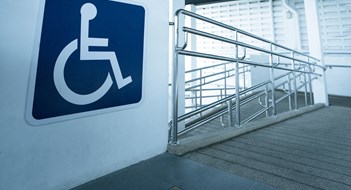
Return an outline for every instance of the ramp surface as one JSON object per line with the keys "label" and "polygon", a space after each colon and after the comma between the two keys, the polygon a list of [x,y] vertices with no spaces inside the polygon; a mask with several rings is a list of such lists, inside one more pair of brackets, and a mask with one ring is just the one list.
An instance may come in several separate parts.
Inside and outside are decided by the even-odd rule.
{"label": "ramp surface", "polygon": [[281,189],[351,189],[351,118],[351,108],[335,106],[330,106],[262,129],[211,146],[186,155],[185,157],[209,166],[266,184]]}

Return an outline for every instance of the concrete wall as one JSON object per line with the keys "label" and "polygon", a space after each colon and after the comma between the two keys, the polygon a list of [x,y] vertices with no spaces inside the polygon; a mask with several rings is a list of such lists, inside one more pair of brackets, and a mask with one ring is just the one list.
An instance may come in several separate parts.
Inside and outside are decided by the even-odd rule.
{"label": "concrete wall", "polygon": [[30,126],[25,119],[25,109],[31,61],[33,56],[34,41],[36,35],[37,17],[40,5],[40,0],[24,1],[2,0],[0,4],[0,109],[0,189],[22,190],[59,189],[68,189],[145,159],[149,158],[166,151],[167,141],[167,110],[168,52],[168,1],[158,0],[142,0],[124,1],[144,4],[147,12],[146,25],[145,48],[144,92],[142,104],[135,108],[38,126]]}

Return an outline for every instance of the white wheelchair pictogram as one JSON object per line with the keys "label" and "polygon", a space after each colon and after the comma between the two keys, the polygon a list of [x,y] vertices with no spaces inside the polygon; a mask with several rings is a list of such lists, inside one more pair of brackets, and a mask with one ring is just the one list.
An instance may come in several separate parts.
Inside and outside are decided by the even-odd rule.
{"label": "white wheelchair pictogram", "polygon": [[[112,67],[112,72],[113,72],[118,89],[120,89],[132,82],[131,76],[123,78],[119,64],[115,52],[109,51],[104,52],[96,51],[89,51],[89,47],[108,47],[108,38],[93,38],[89,37],[89,22],[95,18],[97,14],[96,6],[90,3],[87,3],[82,6],[80,11],[81,13],[80,46],[80,60],[109,60]],[[55,64],[53,76],[55,85],[59,93],[64,99],[73,104],[80,105],[85,105],[90,104],[98,100],[104,96],[110,89],[113,83],[110,73],[108,72],[107,76],[103,84],[95,91],[89,94],[79,94],[71,90],[67,85],[64,75],[64,71],[66,63],[69,58],[78,48],[78,39],[75,39],[67,45],[65,47],[61,52],[58,57]]]}

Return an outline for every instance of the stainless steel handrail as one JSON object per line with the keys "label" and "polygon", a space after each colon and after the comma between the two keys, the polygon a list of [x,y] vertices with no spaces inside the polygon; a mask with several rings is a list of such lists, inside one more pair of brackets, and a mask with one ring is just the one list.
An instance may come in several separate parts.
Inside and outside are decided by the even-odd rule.
{"label": "stainless steel handrail", "polygon": [[[259,64],[254,62],[243,60],[228,57],[209,54],[196,52],[185,50],[180,50],[179,49],[178,54],[183,55],[199,57],[204,58],[214,59],[224,61],[229,61],[234,62],[238,61],[240,63],[246,64],[254,66],[259,66],[269,68],[273,68],[288,71],[294,71],[303,73],[308,74],[312,74],[320,76],[322,75],[316,73],[304,71],[297,70],[284,68],[282,67],[277,67],[273,65],[269,65]],[[323,66],[322,68],[324,68]]]}
{"label": "stainless steel handrail", "polygon": [[[268,115],[268,111],[272,109],[272,116],[276,115],[276,104],[286,98],[289,98],[289,110],[292,107],[290,97],[294,94],[295,109],[298,109],[297,104],[297,91],[305,86],[305,99],[307,105],[307,86],[309,86],[310,92],[310,103],[312,103],[312,92],[311,81],[322,75],[314,72],[316,67],[326,70],[327,68],[315,63],[320,61],[313,57],[291,49],[242,30],[205,17],[192,12],[181,9],[175,12],[175,31],[174,41],[175,47],[173,61],[173,78],[172,85],[173,105],[172,124],[171,122],[172,130],[170,133],[172,137],[171,144],[178,144],[177,136],[191,129],[188,128],[182,131],[178,132],[178,122],[191,118],[215,107],[227,104],[228,109],[219,112],[202,121],[195,123],[191,130],[195,126],[199,126],[209,120],[223,115],[229,112],[229,124],[233,125],[232,110],[236,110],[235,126],[240,127],[241,123],[248,122],[264,112]],[[215,81],[222,80],[228,76],[235,77],[235,93],[230,95],[225,95],[222,99],[200,107],[200,108],[179,116],[178,113],[178,95],[179,91],[178,82],[178,59],[179,55],[190,56],[225,61],[233,64],[234,69],[226,70],[223,72],[202,76],[202,70],[205,69],[222,65],[228,65],[224,63],[191,70],[185,73],[200,71],[200,77],[186,81],[186,83],[192,83],[200,80],[200,85],[186,88],[189,91],[199,88],[202,92],[202,85],[207,84],[201,80],[211,77],[224,74],[226,76],[211,81]],[[188,45],[188,34],[200,36],[219,41],[235,45],[235,57],[230,57],[193,51],[185,50]],[[195,29],[187,27],[179,27],[179,16],[180,14],[204,21],[235,32],[235,39],[231,39]],[[240,69],[247,66],[264,67],[270,69],[270,80],[266,81],[248,88],[240,89],[239,80]],[[265,107],[242,121],[240,115],[240,106],[245,104],[258,97],[254,96],[245,100],[241,101],[241,96],[260,88],[265,87],[265,91],[259,94],[259,96],[265,96]],[[263,64],[251,61],[245,60],[246,54],[246,49],[244,49],[244,56],[238,57],[238,51],[239,47],[247,48],[270,55],[269,56],[269,64]],[[239,42],[238,37],[239,33],[249,37],[269,44],[269,50],[242,42]],[[277,99],[275,97],[275,89],[285,85],[288,84],[289,88],[286,95]],[[273,51],[273,46],[286,50],[290,52],[290,56]],[[288,72],[277,77],[274,76],[274,70],[281,70]],[[184,43],[180,45],[180,40],[179,36],[182,32],[185,37]],[[286,59],[291,61],[291,63],[281,63],[280,58]],[[302,56],[308,60],[296,58],[296,55]],[[273,60],[274,56],[278,57],[278,64]],[[288,77],[286,81],[280,82],[284,77]],[[296,79],[303,75],[303,80]],[[291,88],[291,82],[293,82],[293,91]],[[297,82],[303,84],[297,87]],[[271,95],[270,100],[268,96],[269,92]],[[269,85],[270,91],[266,90]],[[234,71],[234,74],[228,74]],[[239,68],[240,64],[244,65]],[[290,69],[286,67],[290,65]],[[312,74],[316,77],[311,77]]]}
{"label": "stainless steel handrail", "polygon": [[330,69],[332,69],[334,67],[347,68],[351,68],[351,65],[342,65],[332,64],[328,64],[324,66]]}
{"label": "stainless steel handrail", "polygon": [[[313,64],[309,62],[291,57],[283,55],[283,54],[276,53],[269,50],[268,50],[247,44],[248,43],[239,42],[235,40],[230,39],[216,35],[209,33],[186,27],[183,27],[183,31],[187,33],[190,33],[199,35],[205,37],[211,38],[217,40],[218,40],[232,44],[238,45],[244,47],[258,51],[271,54],[277,56],[291,60],[293,60],[304,63],[309,64],[311,64],[324,69],[325,71],[325,67],[319,65]],[[272,45],[275,43],[271,43]]]}
{"label": "stainless steel handrail", "polygon": [[[303,56],[308,57],[317,61],[321,61],[320,60],[316,58],[302,53],[292,49],[276,43],[258,36],[245,31],[235,27],[231,26],[203,16],[189,11],[182,9],[180,9],[176,11],[175,15],[178,20],[179,18],[178,16],[179,14],[183,14],[200,20],[219,26],[225,28],[229,30],[236,31],[239,33],[246,35],[261,41],[271,44],[275,46],[295,53]],[[179,19],[178,21],[179,24]]]}

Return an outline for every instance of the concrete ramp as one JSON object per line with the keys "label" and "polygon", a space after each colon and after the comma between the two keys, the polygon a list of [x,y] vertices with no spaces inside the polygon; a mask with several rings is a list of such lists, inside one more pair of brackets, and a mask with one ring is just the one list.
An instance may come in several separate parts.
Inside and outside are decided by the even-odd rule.
{"label": "concrete ramp", "polygon": [[[287,111],[277,115],[265,118],[261,118],[244,124],[239,128],[233,127],[221,127],[218,119],[210,122],[206,124],[201,128],[194,131],[181,137],[178,145],[168,144],[168,152],[172,154],[179,155],[183,155],[187,153],[195,150],[201,148],[235,137],[246,133],[278,123],[285,120],[290,119],[303,114],[319,109],[325,106],[324,104],[316,104],[314,105],[308,106],[301,108],[298,110]],[[254,106],[244,107],[248,110],[252,110]]]}
{"label": "concrete ramp", "polygon": [[334,106],[330,106],[289,119],[265,128],[248,133],[188,154],[185,157],[212,167],[267,184],[280,189],[351,189],[351,113],[351,108]]}

